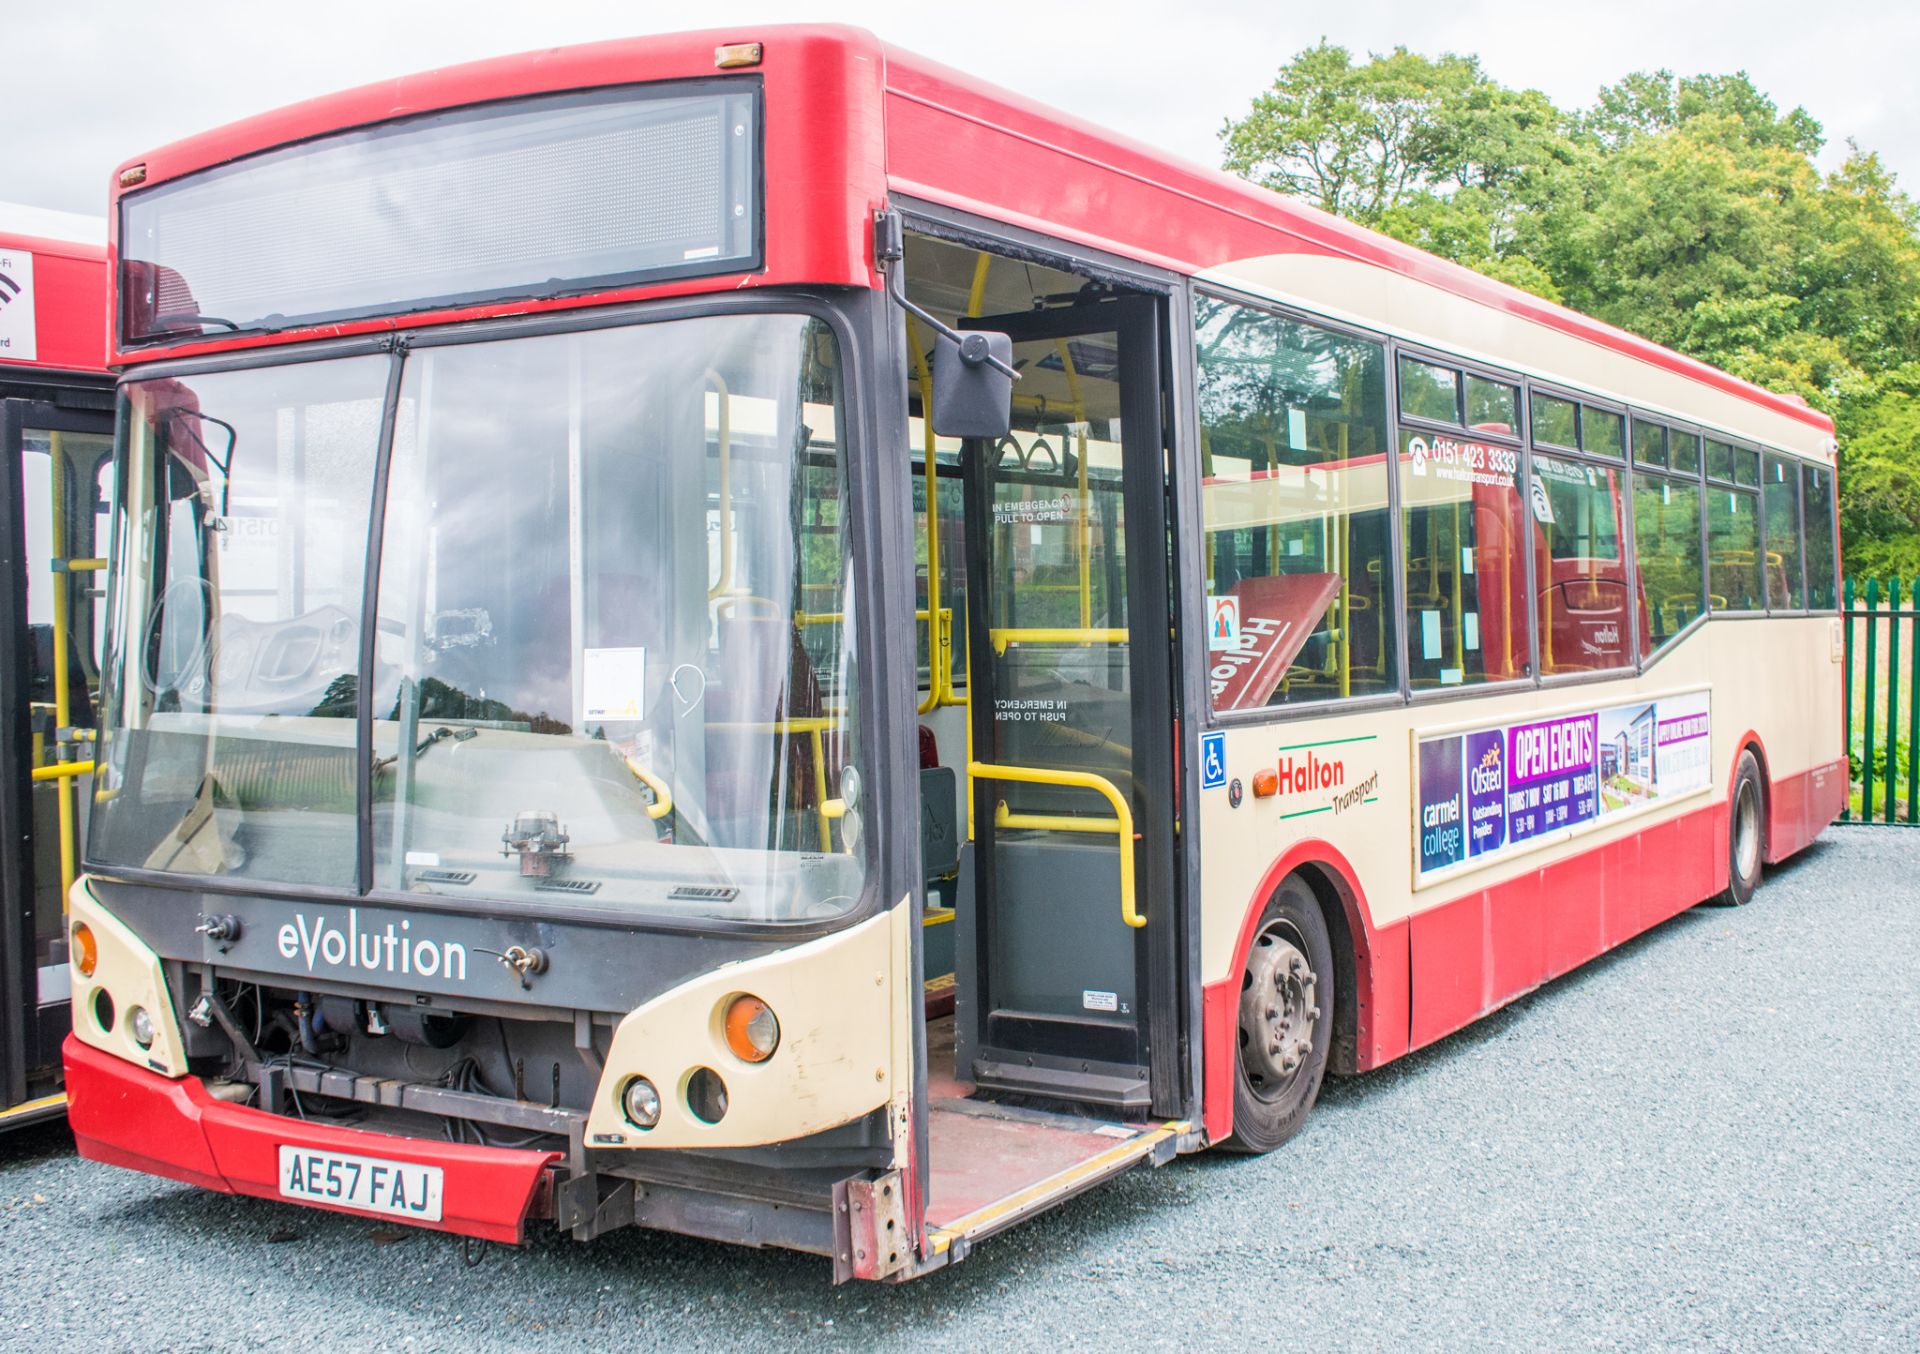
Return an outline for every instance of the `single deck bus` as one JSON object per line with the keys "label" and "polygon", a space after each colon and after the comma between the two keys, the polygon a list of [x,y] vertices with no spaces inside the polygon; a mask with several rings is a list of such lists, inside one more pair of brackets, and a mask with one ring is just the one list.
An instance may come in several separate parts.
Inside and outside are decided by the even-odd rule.
{"label": "single deck bus", "polygon": [[905,1279],[962,1259],[982,1239],[1119,1171],[1212,1146],[1266,1152],[1298,1132],[1326,1073],[1359,1074],[1423,1046],[1703,899],[1739,901],[1834,816],[1843,798],[1833,426],[1809,407],[1227,176],[1180,163],[848,29],[793,27],[620,41],[438,71],[299,105],[151,152],[117,170],[113,215],[119,422],[105,708],[84,877],[71,894],[75,1029],[66,1047],[72,1122],[84,1155],[205,1186],[511,1242],[546,1221],[582,1239],[628,1224],[830,1256],[834,1278]]}
{"label": "single deck bus", "polygon": [[0,202],[0,583],[0,839],[9,844],[0,854],[0,1131],[57,1115],[63,1111],[61,1046],[69,1030],[68,927],[63,903],[76,878],[80,839],[90,801],[74,788],[91,769],[93,711],[98,690],[107,496],[112,473],[113,379],[106,365],[106,223],[101,219]]}

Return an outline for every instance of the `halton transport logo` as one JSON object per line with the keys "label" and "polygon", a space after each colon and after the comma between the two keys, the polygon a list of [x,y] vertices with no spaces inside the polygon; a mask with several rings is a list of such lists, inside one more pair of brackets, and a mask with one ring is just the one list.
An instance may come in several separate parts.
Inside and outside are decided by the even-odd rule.
{"label": "halton transport logo", "polygon": [[[1310,805],[1282,815],[1288,817],[1327,812],[1339,814],[1376,801],[1380,778],[1379,771],[1348,767],[1347,752],[1328,754],[1322,744],[1280,750],[1273,771],[1273,791],[1285,806],[1290,800],[1298,804],[1299,796],[1311,797]],[[1372,736],[1342,741],[1354,744],[1356,753],[1375,741]]]}

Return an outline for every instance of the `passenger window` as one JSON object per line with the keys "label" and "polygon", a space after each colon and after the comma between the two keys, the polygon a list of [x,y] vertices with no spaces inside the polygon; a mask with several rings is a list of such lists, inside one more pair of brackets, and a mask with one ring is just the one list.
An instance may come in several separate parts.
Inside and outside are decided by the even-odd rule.
{"label": "passenger window", "polygon": [[1710,602],[1714,610],[1759,611],[1765,607],[1759,544],[1759,496],[1751,491],[1715,485],[1707,488],[1707,508]]}
{"label": "passenger window", "polygon": [[1402,356],[1399,362],[1399,408],[1403,415],[1456,425],[1461,421],[1458,394],[1458,376],[1453,370]]}
{"label": "passenger window", "polygon": [[1382,346],[1246,307],[1202,296],[1196,300],[1207,593],[1223,620],[1208,637],[1209,681],[1215,710],[1245,709],[1391,691],[1397,688],[1388,547],[1386,358]]}
{"label": "passenger window", "polygon": [[1647,423],[1636,419],[1633,429],[1633,456],[1635,464],[1642,467],[1665,467],[1667,463],[1666,440],[1666,429],[1658,424]]}
{"label": "passenger window", "polygon": [[1804,608],[1806,594],[1802,577],[1799,514],[1800,477],[1793,462],[1769,455],[1764,464],[1764,491],[1767,586],[1770,608],[1796,610]]}
{"label": "passenger window", "polygon": [[1669,434],[1669,465],[1676,474],[1698,476],[1701,467],[1700,440],[1696,435],[1674,431]]}
{"label": "passenger window", "polygon": [[1532,400],[1532,436],[1535,441],[1575,450],[1580,445],[1576,405],[1570,401],[1536,393]]}
{"label": "passenger window", "polygon": [[1534,520],[1536,585],[1538,590],[1541,669],[1547,675],[1618,668],[1631,663],[1628,576],[1622,549],[1622,471],[1535,451],[1530,511]]}
{"label": "passenger window", "polygon": [[1803,469],[1803,516],[1806,547],[1805,566],[1807,585],[1807,604],[1810,609],[1827,610],[1836,607],[1835,586],[1836,577],[1833,478],[1831,470],[1806,465]]}
{"label": "passenger window", "polygon": [[1729,444],[1708,438],[1705,445],[1706,474],[1709,478],[1723,482],[1733,482],[1735,477],[1734,466],[1735,449]]}
{"label": "passenger window", "polygon": [[1624,418],[1619,413],[1583,405],[1581,416],[1582,449],[1591,454],[1618,460],[1624,455]]}
{"label": "passenger window", "polygon": [[1756,451],[1742,448],[1734,448],[1734,482],[1743,487],[1758,488],[1760,484],[1759,455]]}
{"label": "passenger window", "polygon": [[1523,511],[1517,482],[1518,450],[1474,438],[1402,430],[1398,465],[1404,512],[1405,577],[1410,679],[1416,691],[1519,677],[1528,674]]}
{"label": "passenger window", "polygon": [[1651,655],[1701,614],[1705,603],[1701,561],[1701,490],[1696,482],[1655,474],[1635,472],[1635,548],[1641,604],[1641,639],[1643,655]]}
{"label": "passenger window", "polygon": [[1518,391],[1513,386],[1470,375],[1465,377],[1466,424],[1474,429],[1518,435]]}

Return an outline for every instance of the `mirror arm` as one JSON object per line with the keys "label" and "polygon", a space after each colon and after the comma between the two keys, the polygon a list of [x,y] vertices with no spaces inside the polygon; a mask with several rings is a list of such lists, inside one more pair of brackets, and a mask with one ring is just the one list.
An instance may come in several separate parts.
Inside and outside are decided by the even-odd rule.
{"label": "mirror arm", "polygon": [[875,212],[875,256],[887,276],[889,297],[904,310],[935,330],[938,335],[955,345],[963,361],[971,368],[985,363],[1013,380],[1021,380],[1021,373],[989,352],[984,339],[956,330],[908,299],[905,292],[904,268],[904,225],[897,211]]}

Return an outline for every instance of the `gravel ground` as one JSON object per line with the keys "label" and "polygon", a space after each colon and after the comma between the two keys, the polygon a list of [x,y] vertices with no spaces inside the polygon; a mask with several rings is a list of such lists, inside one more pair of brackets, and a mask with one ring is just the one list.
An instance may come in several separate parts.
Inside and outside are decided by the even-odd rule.
{"label": "gravel ground", "polygon": [[902,1287],[828,1287],[825,1261],[629,1231],[583,1247],[545,1235],[522,1251],[492,1248],[469,1270],[452,1240],[253,1200],[234,1200],[76,1160],[58,1127],[0,1139],[0,1342],[36,1349],[496,1349],[866,1346],[938,1339],[957,1348],[1279,1346],[1373,1349],[1920,1348],[1920,903],[1920,832],[1836,828],[1739,911],[1697,909],[1425,1052],[1364,1078],[1331,1084],[1303,1137],[1268,1159],[1192,1158],[1126,1176],[984,1245],[963,1265]]}

